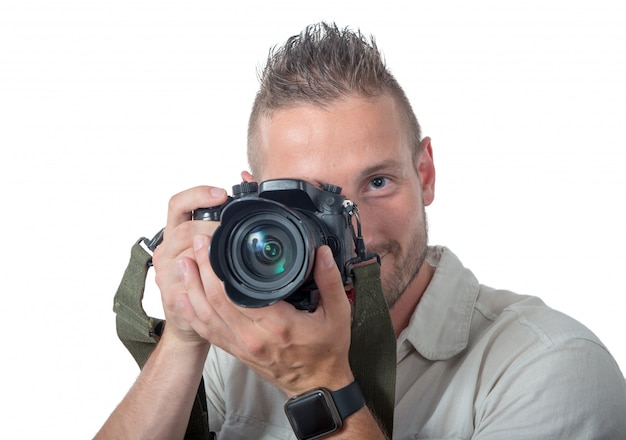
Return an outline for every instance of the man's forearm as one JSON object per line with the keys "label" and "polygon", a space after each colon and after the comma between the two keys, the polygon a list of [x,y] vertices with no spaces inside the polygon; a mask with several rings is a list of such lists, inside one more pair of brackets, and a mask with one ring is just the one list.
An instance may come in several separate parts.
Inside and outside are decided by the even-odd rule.
{"label": "man's forearm", "polygon": [[157,346],[132,388],[114,411],[96,436],[96,439],[130,438],[137,439],[145,438],[164,439],[183,438],[195,396],[202,374],[203,366],[208,350],[208,344],[204,347],[189,348],[174,344],[167,344],[165,337]]}

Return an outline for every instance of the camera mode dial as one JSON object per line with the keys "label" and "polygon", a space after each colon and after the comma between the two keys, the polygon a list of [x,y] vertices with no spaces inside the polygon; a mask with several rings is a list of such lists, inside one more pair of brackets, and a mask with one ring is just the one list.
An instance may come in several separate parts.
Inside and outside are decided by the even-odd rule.
{"label": "camera mode dial", "polygon": [[324,183],[322,187],[324,190],[330,192],[334,194],[341,194],[342,190],[343,189],[339,186],[328,183]]}
{"label": "camera mode dial", "polygon": [[233,198],[239,198],[248,195],[257,193],[258,189],[258,182],[242,182],[241,184],[237,184],[232,187],[233,193]]}

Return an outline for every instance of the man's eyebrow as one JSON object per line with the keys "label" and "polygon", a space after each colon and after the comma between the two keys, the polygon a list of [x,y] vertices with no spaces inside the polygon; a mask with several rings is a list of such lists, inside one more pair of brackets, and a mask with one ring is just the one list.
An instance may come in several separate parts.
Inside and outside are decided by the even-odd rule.
{"label": "man's eyebrow", "polygon": [[358,173],[360,178],[362,178],[386,171],[395,171],[399,172],[404,173],[407,167],[407,162],[395,159],[389,159],[382,162],[373,165],[366,168],[362,170]]}

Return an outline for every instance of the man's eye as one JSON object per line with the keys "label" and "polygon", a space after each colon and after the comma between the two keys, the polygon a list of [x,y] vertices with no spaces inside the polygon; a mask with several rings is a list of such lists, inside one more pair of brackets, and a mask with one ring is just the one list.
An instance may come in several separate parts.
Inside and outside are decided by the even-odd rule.
{"label": "man's eye", "polygon": [[383,187],[388,183],[388,179],[384,177],[376,177],[370,181],[369,186],[370,189],[378,189]]}

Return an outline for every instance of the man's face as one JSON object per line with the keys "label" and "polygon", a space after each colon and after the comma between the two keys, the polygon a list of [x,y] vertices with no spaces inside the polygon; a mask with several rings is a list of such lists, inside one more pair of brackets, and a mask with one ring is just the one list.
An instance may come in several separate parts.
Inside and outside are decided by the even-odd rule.
{"label": "man's face", "polygon": [[258,181],[280,178],[298,178],[319,186],[329,183],[342,187],[342,193],[357,204],[362,224],[362,230],[368,251],[377,253],[382,257],[381,273],[383,289],[391,306],[410,285],[422,264],[427,244],[426,223],[423,207],[432,202],[434,195],[434,169],[429,138],[423,141],[424,148],[416,164],[412,159],[412,147],[408,143],[404,121],[394,101],[388,96],[384,95],[373,100],[356,97],[344,98],[325,108],[305,104],[280,110],[258,124],[258,147],[263,157],[262,173],[253,177]]}

